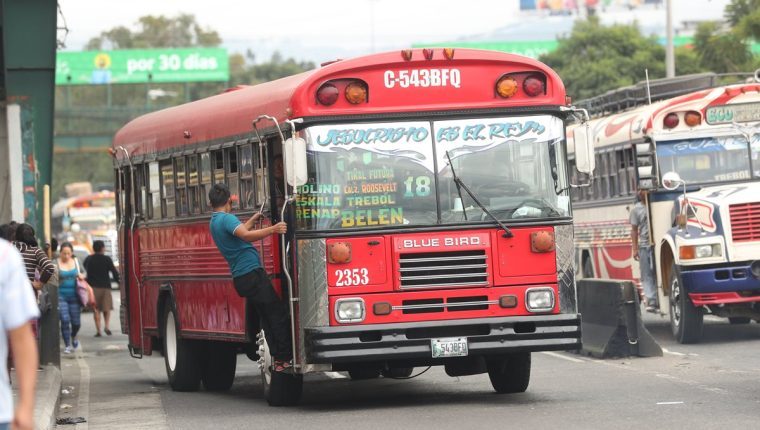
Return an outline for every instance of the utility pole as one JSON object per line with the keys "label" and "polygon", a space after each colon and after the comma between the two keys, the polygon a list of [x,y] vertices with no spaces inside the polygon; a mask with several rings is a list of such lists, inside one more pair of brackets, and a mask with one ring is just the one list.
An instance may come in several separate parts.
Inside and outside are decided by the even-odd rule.
{"label": "utility pole", "polygon": [[375,36],[375,16],[374,12],[375,6],[374,8],[376,0],[369,0],[370,12],[370,21],[371,43],[371,53],[376,53]]}
{"label": "utility pole", "polygon": [[673,31],[672,4],[673,0],[665,0],[666,4],[666,39],[667,37],[666,46],[666,77],[671,78],[675,77],[675,62],[673,40],[674,33]]}

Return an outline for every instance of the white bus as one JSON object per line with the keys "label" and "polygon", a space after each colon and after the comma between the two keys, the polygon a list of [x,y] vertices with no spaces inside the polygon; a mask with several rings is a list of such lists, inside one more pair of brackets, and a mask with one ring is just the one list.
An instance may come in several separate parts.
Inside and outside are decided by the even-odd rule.
{"label": "white bus", "polygon": [[[654,250],[654,267],[661,311],[669,311],[673,335],[681,343],[698,342],[702,332],[703,315],[707,313],[728,318],[735,324],[749,323],[752,319],[760,321],[760,83],[748,83],[706,89],[685,94],[592,120],[586,131],[594,140],[596,170],[591,187],[574,188],[576,262],[582,277],[639,280],[639,266],[632,253],[629,213],[634,204],[637,189],[649,190],[645,203],[649,214],[651,246]],[[596,100],[599,109],[609,109],[615,99],[621,107],[631,100],[634,87],[604,96],[603,104]]]}

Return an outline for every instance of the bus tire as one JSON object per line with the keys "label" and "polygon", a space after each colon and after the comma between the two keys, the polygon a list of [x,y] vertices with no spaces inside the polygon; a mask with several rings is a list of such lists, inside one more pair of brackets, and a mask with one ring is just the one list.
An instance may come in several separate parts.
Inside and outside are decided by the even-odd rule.
{"label": "bus tire", "polygon": [[381,373],[381,369],[371,368],[356,368],[348,371],[349,376],[353,380],[364,380],[375,379],[379,377]]}
{"label": "bus tire", "polygon": [[496,392],[501,394],[512,393],[521,393],[526,391],[530,382],[531,364],[531,352],[521,352],[512,354],[487,361],[487,366],[489,378],[493,387]]}
{"label": "bus tire", "polygon": [[181,338],[177,321],[177,312],[173,301],[169,300],[163,314],[163,345],[165,366],[169,384],[174,391],[197,391],[201,380],[200,351],[198,342]]}
{"label": "bus tire", "polygon": [[237,356],[236,345],[226,342],[217,342],[209,341],[204,344],[205,349],[204,359],[201,368],[201,378],[204,388],[208,391],[228,391],[233,384],[236,370]]}
{"label": "bus tire", "polygon": [[670,272],[670,289],[669,294],[671,330],[675,339],[680,343],[684,344],[695,343],[699,342],[701,338],[703,325],[703,313],[702,309],[694,306],[684,288],[677,269],[674,264]]}
{"label": "bus tire", "polygon": [[382,376],[386,378],[407,378],[411,376],[415,367],[404,367],[402,368],[391,368],[382,370]]}
{"label": "bus tire", "polygon": [[739,325],[748,324],[751,322],[751,318],[747,317],[729,317],[728,319],[731,325]]}
{"label": "bus tire", "polygon": [[264,395],[269,405],[274,407],[285,406],[293,406],[299,403],[302,395],[303,383],[303,375],[289,372],[273,372],[272,369],[273,360],[269,352],[263,331],[259,333],[257,342],[260,346],[259,350],[261,369],[262,385],[264,389]]}

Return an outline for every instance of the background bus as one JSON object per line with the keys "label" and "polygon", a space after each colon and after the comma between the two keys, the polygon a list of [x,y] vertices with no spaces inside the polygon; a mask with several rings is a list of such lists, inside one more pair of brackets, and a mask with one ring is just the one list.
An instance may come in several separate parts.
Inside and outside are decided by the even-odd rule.
{"label": "background bus", "polygon": [[[655,82],[659,94],[688,93],[594,120],[588,123],[595,140],[597,170],[592,187],[573,189],[577,257],[582,276],[618,279],[639,279],[639,266],[632,256],[629,216],[638,188],[649,190],[647,205],[661,310],[669,310],[673,334],[679,342],[694,342],[700,339],[704,312],[727,317],[734,323],[746,323],[760,316],[760,162],[760,84],[752,83],[718,87],[693,92],[683,91],[693,85],[708,86],[703,75],[692,79],[680,78]],[[593,101],[601,111],[631,102],[632,89],[628,88]],[[662,187],[662,177],[669,172],[676,172],[685,183],[688,203],[684,206],[682,182],[674,191]],[[684,227],[677,225],[675,216],[681,212],[687,215]]]}
{"label": "background bus", "polygon": [[115,265],[119,265],[116,218],[115,192],[109,191],[101,191],[99,192],[86,192],[80,195],[63,199],[57,202],[51,209],[51,224],[53,236],[59,239],[59,244],[63,241],[69,241],[81,247],[85,247],[91,251],[92,241],[101,240],[105,243],[105,253],[114,260]]}
{"label": "background bus", "polygon": [[[521,392],[529,385],[531,351],[579,348],[580,328],[572,266],[572,225],[563,121],[575,111],[566,105],[564,88],[557,74],[539,62],[514,55],[476,50],[425,49],[386,53],[332,63],[320,69],[252,87],[242,87],[217,96],[140,117],[119,130],[114,140],[123,281],[122,328],[129,333],[129,352],[138,357],[163,348],[168,378],[173,389],[227,389],[233,383],[237,350],[260,362],[266,396],[271,404],[293,404],[301,396],[301,374],[313,371],[347,371],[355,378],[410,375],[414,367],[443,365],[452,377],[488,372],[496,392]],[[291,227],[287,236],[258,242],[265,268],[290,304],[294,329],[294,376],[271,373],[265,338],[260,337],[257,316],[233,290],[229,270],[208,233],[207,189],[215,182],[227,183],[234,196],[234,213],[244,219],[264,206],[268,225],[284,217]],[[275,161],[283,155],[287,175],[281,175]],[[304,140],[283,139],[293,135]]]}

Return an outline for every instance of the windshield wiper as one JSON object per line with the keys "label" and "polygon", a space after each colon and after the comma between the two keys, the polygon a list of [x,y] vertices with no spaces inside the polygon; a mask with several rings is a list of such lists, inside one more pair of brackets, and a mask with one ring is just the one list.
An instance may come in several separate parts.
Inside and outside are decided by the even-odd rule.
{"label": "windshield wiper", "polygon": [[[451,167],[452,176],[457,188],[460,200],[461,198],[461,189],[464,189],[465,191],[478,206],[481,210],[494,220],[504,231],[503,237],[508,238],[514,237],[510,229],[501,222],[482,204],[456,174],[454,168],[453,164],[448,151],[446,151],[446,156],[449,162],[449,166]],[[467,215],[465,211],[465,220]]]}

